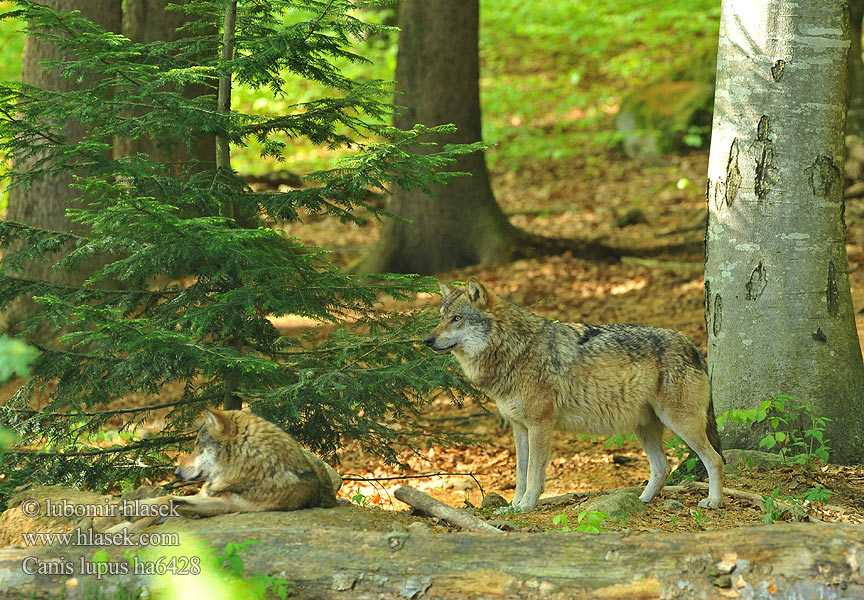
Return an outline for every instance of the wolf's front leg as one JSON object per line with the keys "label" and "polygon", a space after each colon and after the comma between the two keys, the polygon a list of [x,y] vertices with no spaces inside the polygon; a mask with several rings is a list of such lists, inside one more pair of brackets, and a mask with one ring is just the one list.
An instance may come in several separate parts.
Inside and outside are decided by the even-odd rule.
{"label": "wolf's front leg", "polygon": [[528,468],[529,456],[529,440],[528,429],[524,424],[512,421],[513,432],[516,452],[516,486],[513,500],[511,504],[516,507],[521,500],[526,490]]}
{"label": "wolf's front leg", "polygon": [[540,495],[545,488],[545,471],[550,459],[552,436],[554,429],[551,423],[532,423],[527,428],[529,450],[525,491],[518,503],[514,503],[515,507],[526,513],[532,511]]}

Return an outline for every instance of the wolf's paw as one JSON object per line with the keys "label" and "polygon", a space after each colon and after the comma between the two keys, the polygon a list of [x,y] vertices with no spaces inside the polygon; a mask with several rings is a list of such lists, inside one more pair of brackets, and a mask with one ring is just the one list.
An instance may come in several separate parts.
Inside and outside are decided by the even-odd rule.
{"label": "wolf's paw", "polygon": [[649,494],[646,489],[646,491],[643,491],[641,495],[639,496],[639,500],[646,504],[651,501],[653,500],[656,495],[657,494]]}
{"label": "wolf's paw", "polygon": [[524,499],[518,503],[514,503],[510,506],[515,510],[516,513],[530,513],[534,508],[536,504],[536,500],[533,502],[527,501]]}
{"label": "wolf's paw", "polygon": [[718,508],[722,507],[723,503],[723,498],[715,498],[707,497],[699,502],[699,507],[704,508]]}

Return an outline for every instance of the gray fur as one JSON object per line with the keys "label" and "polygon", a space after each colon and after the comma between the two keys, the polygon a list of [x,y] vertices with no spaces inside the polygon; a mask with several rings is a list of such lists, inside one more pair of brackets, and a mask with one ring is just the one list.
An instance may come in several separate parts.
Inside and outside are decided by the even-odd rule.
{"label": "gray fur", "polygon": [[647,453],[653,474],[641,498],[646,502],[656,497],[670,471],[661,440],[664,424],[674,430],[703,459],[710,476],[709,496],[700,506],[719,506],[722,502],[722,460],[715,448],[716,428],[713,422],[706,363],[698,349],[679,332],[651,326],[627,324],[591,325],[550,321],[494,294],[477,281],[471,281],[467,291],[442,284],[443,300],[439,313],[440,323],[425,341],[436,353],[452,352],[468,379],[494,399],[502,415],[512,423],[517,451],[517,485],[513,505],[527,512],[533,508],[543,488],[554,429],[566,429],[588,434],[636,433]]}

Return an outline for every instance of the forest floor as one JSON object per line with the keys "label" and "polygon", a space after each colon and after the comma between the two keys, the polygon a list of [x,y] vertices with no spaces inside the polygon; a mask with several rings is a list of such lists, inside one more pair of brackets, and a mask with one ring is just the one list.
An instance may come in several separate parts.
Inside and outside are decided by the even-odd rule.
{"label": "forest floor", "polygon": [[[595,158],[590,164],[542,165],[492,176],[498,201],[516,226],[547,236],[598,240],[621,249],[625,257],[621,264],[601,265],[568,255],[521,260],[513,264],[476,266],[437,275],[443,281],[461,281],[476,277],[497,292],[550,318],[591,323],[634,322],[673,328],[684,332],[705,352],[706,340],[703,307],[703,242],[706,213],[704,194],[707,152],[697,151],[685,156],[671,156],[650,164],[611,155]],[[498,421],[493,403],[481,406],[469,401],[459,409],[447,401],[435,401],[427,414],[429,428],[449,428],[470,433],[482,440],[472,445],[446,448],[435,446],[401,453],[402,467],[387,465],[351,444],[340,453],[339,471],[348,479],[339,494],[356,502],[402,511],[406,506],[393,498],[393,491],[405,482],[451,505],[480,507],[483,495],[495,491],[510,500],[515,483],[515,453],[510,428]],[[807,491],[819,485],[835,493],[823,504],[806,502],[802,510],[787,512],[778,519],[816,518],[828,521],[864,523],[864,468],[812,465],[808,467],[781,465],[730,469],[725,486],[761,495],[777,494],[799,504]],[[545,495],[645,485],[649,472],[647,460],[637,441],[609,449],[602,441],[559,432],[555,441]],[[693,531],[763,524],[766,512],[758,502],[731,497],[721,510],[697,510],[706,490],[691,490],[655,500],[645,513],[603,523],[604,530]],[[291,228],[291,234],[334,251],[333,261],[347,265],[364,254],[378,239],[378,224],[345,227],[330,219],[308,220]],[[853,300],[860,333],[864,329],[864,200],[850,200],[846,211]],[[541,507],[528,515],[487,515],[519,530],[540,531],[561,528],[565,522],[575,528],[583,497],[567,503]],[[450,473],[407,480],[385,478],[440,473]],[[637,215],[632,224],[624,224],[626,214]],[[437,302],[437,297],[419,301]]]}
{"label": "forest floor", "polygon": [[[705,225],[704,177],[707,170],[707,151],[695,151],[685,156],[669,156],[654,164],[630,160],[612,153],[594,157],[590,163],[542,164],[492,175],[498,201],[516,226],[547,236],[600,241],[623,251],[621,264],[597,264],[568,254],[527,259],[510,264],[474,266],[437,275],[441,281],[464,281],[474,276],[514,302],[528,306],[541,315],[565,321],[645,323],[682,330],[704,353],[706,341],[703,307],[703,240]],[[554,444],[544,497],[576,492],[586,495],[550,505],[539,505],[532,514],[498,514],[480,507],[486,494],[494,491],[510,501],[515,485],[515,450],[509,426],[499,420],[493,402],[482,405],[467,399],[460,408],[446,400],[434,400],[423,417],[429,430],[465,432],[474,437],[474,444],[449,447],[433,446],[400,450],[401,466],[389,465],[351,441],[339,452],[337,469],[346,479],[338,496],[377,512],[381,509],[404,521],[408,507],[394,498],[394,489],[407,483],[454,507],[473,507],[478,515],[507,530],[544,531],[576,528],[583,503],[594,493],[626,487],[643,487],[649,476],[648,462],[637,441],[606,447],[605,440],[558,432]],[[729,497],[722,509],[697,509],[705,489],[692,489],[666,493],[647,505],[647,512],[605,520],[600,527],[605,531],[702,531],[757,525],[772,519],[864,523],[864,468],[815,463],[807,466],[757,461],[753,465],[728,465],[726,487],[794,504],[794,511],[768,510],[757,500]],[[379,226],[374,219],[364,226],[343,225],[334,219],[311,217],[289,227],[288,233],[331,251],[334,263],[347,266],[365,254],[378,240]],[[860,336],[864,330],[864,198],[847,202],[846,214],[852,293]],[[308,320],[288,317],[275,320],[278,327],[291,334],[312,325]],[[804,501],[807,493],[821,487],[833,493],[822,502]],[[153,398],[131,397],[118,400],[112,408],[151,403]],[[165,386],[160,402],[182,393],[182,389]],[[425,294],[415,304],[436,304],[440,298]],[[451,529],[446,523],[425,519],[436,531]],[[0,393],[11,392],[17,385],[9,381]],[[667,452],[674,467],[679,462],[672,449]],[[154,411],[153,429],[159,427],[158,411]]]}

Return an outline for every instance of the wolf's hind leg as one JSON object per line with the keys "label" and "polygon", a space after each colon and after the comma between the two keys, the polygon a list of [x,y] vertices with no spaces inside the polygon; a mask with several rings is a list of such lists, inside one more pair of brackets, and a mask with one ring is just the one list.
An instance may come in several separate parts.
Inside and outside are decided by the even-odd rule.
{"label": "wolf's hind leg", "polygon": [[704,423],[695,424],[695,417],[676,425],[676,427],[671,427],[698,456],[705,466],[709,477],[709,492],[708,497],[699,502],[699,506],[706,508],[715,508],[723,505],[723,460],[711,444],[706,433]]}
{"label": "wolf's hind leg", "polygon": [[635,433],[641,444],[648,458],[651,473],[649,481],[645,489],[640,496],[640,500],[646,503],[654,499],[664,485],[671,470],[662,445],[662,436],[664,427],[661,421],[652,415],[653,419],[649,423],[636,428]]}

